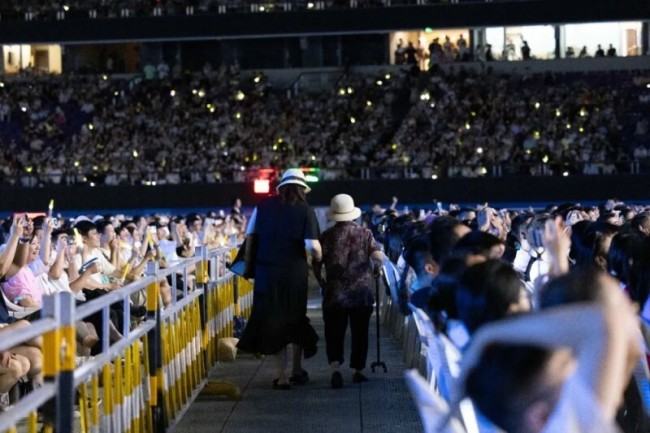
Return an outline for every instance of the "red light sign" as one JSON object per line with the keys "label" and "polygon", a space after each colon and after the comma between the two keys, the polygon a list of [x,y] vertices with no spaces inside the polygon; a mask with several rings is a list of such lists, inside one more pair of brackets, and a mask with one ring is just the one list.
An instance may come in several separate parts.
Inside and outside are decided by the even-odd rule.
{"label": "red light sign", "polygon": [[259,194],[268,194],[270,191],[270,181],[267,179],[255,179],[254,182],[254,193]]}

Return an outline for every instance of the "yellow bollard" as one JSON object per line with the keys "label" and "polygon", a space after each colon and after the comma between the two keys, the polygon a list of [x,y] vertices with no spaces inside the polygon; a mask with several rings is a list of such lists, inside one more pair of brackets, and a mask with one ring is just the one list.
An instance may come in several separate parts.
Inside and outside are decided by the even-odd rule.
{"label": "yellow bollard", "polygon": [[195,338],[196,338],[195,345],[197,360],[197,372],[196,383],[200,382],[200,381],[204,376],[204,372],[203,353],[204,349],[203,342],[203,333],[204,331],[201,325],[200,316],[200,304],[197,299],[194,304]]}
{"label": "yellow bollard", "polygon": [[132,346],[132,369],[133,391],[133,405],[132,403],[133,413],[131,427],[131,431],[134,433],[141,433],[140,425],[142,412],[142,406],[140,396],[141,396],[140,392],[142,383],[140,379],[141,365],[139,345],[135,341]]}
{"label": "yellow bollard", "polygon": [[54,378],[60,369],[61,360],[61,356],[62,334],[58,328],[44,334],[43,339],[43,347],[42,345],[43,358],[48,360],[48,362],[43,363],[42,373],[45,378]]}
{"label": "yellow bollard", "polygon": [[38,417],[37,412],[30,412],[27,419],[28,429],[28,433],[37,433],[38,431]]}
{"label": "yellow bollard", "polygon": [[[43,334],[43,343],[42,348],[43,358],[49,360],[43,364],[42,375],[46,381],[54,381],[57,375],[59,374],[61,367],[62,346],[63,334],[61,328],[59,328]],[[43,430],[44,432],[53,431],[54,427],[52,424],[52,420],[46,420]]]}
{"label": "yellow bollard", "polygon": [[179,406],[179,411],[185,402],[186,390],[185,369],[184,346],[183,348],[184,336],[183,326],[185,318],[185,311],[180,311],[176,327],[175,337],[178,375]]}
{"label": "yellow bollard", "polygon": [[113,400],[115,407],[114,415],[116,415],[115,421],[118,426],[118,431],[123,431],[124,400],[123,383],[123,371],[122,358],[117,356],[114,361],[115,371],[113,393]]}
{"label": "yellow bollard", "polygon": [[66,326],[62,328],[62,335],[64,344],[62,345],[63,352],[61,360],[61,365],[62,371],[73,372],[76,367],[75,361],[76,355],[76,326]]}
{"label": "yellow bollard", "polygon": [[215,286],[210,292],[210,308],[208,316],[208,329],[209,331],[205,343],[206,348],[209,354],[209,364],[207,367],[208,371],[214,364],[216,359],[215,354],[214,339],[218,331],[217,315],[218,307],[218,301],[217,290]]}
{"label": "yellow bollard", "polygon": [[147,299],[146,303],[147,307],[147,311],[152,312],[158,310],[158,302],[160,294],[160,286],[157,280],[147,286]]}
{"label": "yellow bollard", "polygon": [[196,312],[197,330],[197,338],[200,338],[200,340],[197,344],[197,348],[199,349],[199,380],[207,376],[207,369],[206,360],[203,355],[204,350],[205,351],[203,330],[204,328],[201,323],[200,304],[197,300]]}
{"label": "yellow bollard", "polygon": [[176,325],[175,340],[176,350],[175,350],[177,362],[177,377],[178,395],[179,399],[178,410],[180,411],[186,400],[185,396],[186,392],[185,373],[184,371],[185,363],[183,341],[183,326],[185,314],[183,310],[179,314]]}
{"label": "yellow bollard", "polygon": [[99,409],[99,379],[97,375],[93,375],[91,382],[91,431],[99,431],[100,412]]}
{"label": "yellow bollard", "polygon": [[133,419],[132,416],[132,407],[133,395],[131,371],[132,369],[132,357],[131,355],[132,351],[131,347],[126,347],[124,355],[124,390],[123,417],[126,433],[130,433]]}
{"label": "yellow bollard", "polygon": [[147,334],[142,338],[143,346],[143,370],[144,380],[148,381],[149,390],[148,394],[149,400],[144,402],[145,405],[144,410],[144,432],[149,433],[153,433],[153,416],[151,408],[157,406],[157,375],[151,375],[151,368],[149,362],[149,347]]}
{"label": "yellow bollard", "polygon": [[[171,324],[165,323],[161,324],[163,340],[162,339],[163,364],[163,368],[159,370],[161,386],[163,392],[166,416],[167,418],[167,424],[170,424],[172,418],[175,413],[174,408],[174,393],[172,380],[171,361],[172,357],[169,330]],[[165,375],[162,370],[165,370],[167,374]]]}
{"label": "yellow bollard", "polygon": [[208,272],[208,262],[204,260],[200,261],[196,264],[196,270],[195,275],[196,283],[201,284],[205,284],[207,283],[209,279]]}
{"label": "yellow bollard", "polygon": [[194,380],[194,364],[193,335],[192,331],[193,319],[193,304],[188,305],[186,310],[185,333],[185,347],[187,364],[186,373],[188,388],[188,400],[191,395],[195,385]]}
{"label": "yellow bollard", "polygon": [[170,388],[172,391],[172,408],[173,410],[170,414],[171,419],[174,419],[177,412],[180,406],[180,398],[178,385],[179,383],[178,367],[177,369],[178,362],[176,346],[176,325],[177,317],[175,317],[174,323],[170,324],[168,331],[169,349],[170,358],[169,359],[169,363],[171,371]]}
{"label": "yellow bollard", "polygon": [[[208,334],[209,341],[204,342],[203,346],[208,352],[208,359],[209,365],[205,366],[207,372],[217,362],[217,340],[226,333],[227,320],[225,316],[229,307],[225,293],[228,289],[222,282],[220,285],[213,288],[206,298],[208,301],[208,315],[207,320],[208,324],[214,323],[214,334]],[[241,399],[242,395],[240,388],[234,383],[226,381],[209,381],[201,391],[201,395],[211,396],[224,395],[228,397],[232,400],[237,400]]]}
{"label": "yellow bollard", "polygon": [[135,402],[134,407],[136,411],[134,418],[134,433],[143,433],[143,411],[145,407],[144,405],[142,389],[143,384],[142,377],[142,363],[140,349],[140,347],[137,340],[132,346],[133,360],[133,378],[135,390]]}
{"label": "yellow bollard", "polygon": [[192,303],[187,306],[186,342],[187,357],[189,361],[188,366],[187,373],[190,390],[190,394],[196,386],[195,379],[195,370],[197,366],[196,362],[194,342],[195,342],[194,323],[194,303]]}
{"label": "yellow bollard", "polygon": [[89,428],[88,403],[87,386],[85,382],[79,385],[79,397],[80,419],[81,429],[82,433],[89,433]]}
{"label": "yellow bollard", "polygon": [[222,283],[218,288],[218,295],[219,299],[218,303],[219,331],[216,338],[222,338],[224,335],[224,330],[226,325],[225,318],[225,309],[224,288],[225,284]]}
{"label": "yellow bollard", "polygon": [[234,279],[230,279],[230,289],[228,293],[228,312],[229,330],[228,337],[234,337],[234,315],[236,314],[236,310],[234,294],[235,286]]}
{"label": "yellow bollard", "polygon": [[196,387],[203,377],[203,364],[202,347],[200,343],[201,333],[202,332],[200,320],[200,305],[197,298],[193,304],[193,329],[195,357],[196,362],[195,367],[195,380],[194,387]]}
{"label": "yellow bollard", "polygon": [[111,364],[106,364],[108,365],[104,365],[102,373],[103,375],[103,386],[104,394],[103,392],[104,406],[104,431],[113,431],[113,422],[112,424],[114,410],[115,410],[114,404],[114,400],[112,394],[112,379]]}
{"label": "yellow bollard", "polygon": [[175,374],[175,380],[174,387],[176,399],[176,405],[174,415],[179,411],[183,403],[183,390],[182,375],[179,340],[181,317],[182,313],[179,313],[176,317],[173,327],[172,333],[173,359],[173,366]]}

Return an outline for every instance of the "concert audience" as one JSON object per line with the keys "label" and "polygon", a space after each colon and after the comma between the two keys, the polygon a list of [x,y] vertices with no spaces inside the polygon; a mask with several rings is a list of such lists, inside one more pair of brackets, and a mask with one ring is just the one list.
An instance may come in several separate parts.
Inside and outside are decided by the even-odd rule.
{"label": "concert audience", "polygon": [[[648,208],[609,200],[597,207],[567,203],[542,209],[496,210],[482,206],[461,209],[454,205],[447,211],[434,208],[407,225],[429,220],[430,241],[429,252],[437,258],[428,266],[438,270],[429,285],[408,293],[409,302],[424,309],[431,318],[436,331],[445,335],[464,353],[459,384],[466,394],[452,396],[449,402],[454,410],[462,395],[468,395],[486,418],[508,431],[555,431],[541,429],[545,425],[567,424],[573,413],[581,414],[583,410],[607,410],[606,417],[591,421],[612,425],[618,408],[617,422],[624,432],[645,431],[647,422],[644,416],[636,379],[628,385],[629,375],[641,348],[647,350],[647,337],[643,347],[637,346],[641,335],[648,336],[646,321],[650,316],[648,264],[650,246],[643,230]],[[560,338],[561,328],[528,328],[523,324],[545,323],[547,316],[566,315],[567,325],[583,316],[582,307],[601,311],[617,303],[612,311],[622,311],[619,304],[632,305],[632,301],[640,306],[641,321],[630,321],[629,335],[615,337],[622,350],[610,349],[601,353],[589,351],[577,339],[564,341]],[[544,367],[555,353],[546,351],[552,347],[574,348],[574,354],[561,362],[577,363],[579,370],[587,365],[584,360],[617,357],[624,361],[609,394],[615,401],[608,400],[588,381],[584,390],[595,393],[589,397],[594,404],[589,408],[580,406],[585,400],[565,392],[580,376],[555,374]],[[521,430],[532,418],[518,418],[532,406],[519,406],[518,415],[502,404],[498,408],[491,403],[485,391],[494,388],[494,377],[501,380],[537,383],[535,377],[555,383],[555,394],[562,397],[546,401],[545,415]],[[498,400],[515,404],[516,400],[529,403],[539,397],[536,386],[504,387],[511,396]],[[454,225],[448,222],[456,218],[463,221],[469,231],[453,241],[445,254],[436,254],[430,243],[453,237]],[[418,267],[420,262],[408,258],[422,249],[420,238],[403,237],[405,263]],[[386,225],[389,235],[394,229],[405,234],[404,215],[396,216],[388,213],[374,223]],[[592,306],[583,306],[541,314],[538,309],[573,302],[591,302]],[[611,338],[586,326],[583,331],[596,339]],[[509,246],[517,252],[495,261]],[[617,278],[606,277],[605,270]],[[510,315],[521,316],[512,321]]]}
{"label": "concert audience", "polygon": [[[648,134],[626,119],[628,97],[637,89],[635,73],[500,75],[492,72],[480,73],[463,68],[447,73],[437,69],[428,73],[383,73],[378,76],[349,73],[343,76],[333,91],[314,95],[303,93],[291,98],[270,88],[261,73],[245,80],[236,68],[222,67],[201,75],[143,79],[114,79],[106,75],[22,76],[0,86],[1,181],[19,186],[58,185],[174,184],[184,182],[243,181],[257,176],[258,169],[309,166],[321,168],[321,179],[473,176],[518,174],[539,175],[596,174],[630,170],[630,161],[647,161]],[[630,136],[637,147],[628,148]]]}

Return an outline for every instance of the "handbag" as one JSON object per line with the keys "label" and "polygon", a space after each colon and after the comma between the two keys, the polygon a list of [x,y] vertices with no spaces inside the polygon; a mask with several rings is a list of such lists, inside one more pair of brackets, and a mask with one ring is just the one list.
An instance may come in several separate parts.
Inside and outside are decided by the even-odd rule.
{"label": "handbag", "polygon": [[253,279],[255,276],[255,259],[257,255],[258,240],[258,236],[255,232],[251,234],[247,235],[244,241],[240,247],[233,261],[228,267],[233,273],[247,279]]}

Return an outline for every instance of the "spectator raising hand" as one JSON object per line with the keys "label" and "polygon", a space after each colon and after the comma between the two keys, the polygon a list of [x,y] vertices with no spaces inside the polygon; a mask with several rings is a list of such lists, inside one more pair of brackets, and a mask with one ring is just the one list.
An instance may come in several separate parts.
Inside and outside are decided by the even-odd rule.
{"label": "spectator raising hand", "polygon": [[0,254],[0,277],[4,277],[9,271],[15,259],[17,249],[19,241],[24,238],[24,235],[26,223],[26,219],[22,216],[14,215],[10,231],[10,235],[8,240],[4,249]]}
{"label": "spectator raising hand", "polygon": [[571,247],[571,240],[570,227],[567,227],[561,217],[557,216],[556,218],[546,220],[543,235],[543,242],[545,250],[548,254],[551,262],[551,266],[549,272],[549,276],[556,276],[564,274],[569,271],[569,251]]}
{"label": "spectator raising hand", "polygon": [[504,240],[507,234],[507,232],[505,228],[503,219],[499,215],[497,211],[493,208],[486,206],[479,210],[477,217],[478,230],[486,232],[495,236],[502,240]]}

